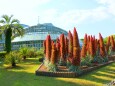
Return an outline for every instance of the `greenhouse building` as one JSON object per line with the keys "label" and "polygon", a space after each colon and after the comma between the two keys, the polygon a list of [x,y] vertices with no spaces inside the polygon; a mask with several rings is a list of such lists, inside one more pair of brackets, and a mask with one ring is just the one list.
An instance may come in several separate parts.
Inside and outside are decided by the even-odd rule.
{"label": "greenhouse building", "polygon": [[[13,38],[15,39],[13,40],[12,41],[12,50],[16,50],[23,46],[32,47],[36,47],[34,48],[41,49],[39,48],[43,47],[43,42],[46,38],[49,33],[51,37],[51,39],[55,41],[60,35],[60,34],[64,33],[65,37],[66,36],[68,35],[67,31],[66,31],[62,29],[57,27],[50,23],[45,23],[43,24],[39,24],[34,26],[30,26],[29,28],[29,26],[25,28],[25,32],[24,36],[20,37]],[[0,51],[3,50],[4,50],[4,41],[5,37],[3,36],[1,41],[0,39]],[[82,43],[80,40],[80,45],[82,45]]]}
{"label": "greenhouse building", "polygon": [[56,38],[58,38],[60,34],[64,33],[67,37],[67,35],[68,33],[64,30],[60,28],[54,26],[53,24],[49,23],[46,23],[42,24],[37,24],[39,25],[29,27],[25,29],[25,33],[23,37],[16,37],[12,42],[12,48],[13,50],[18,49],[24,45],[28,46],[29,47],[34,47],[38,49],[41,49],[39,48],[43,47],[43,42],[46,38],[47,35],[50,34],[52,40],[56,40]]}

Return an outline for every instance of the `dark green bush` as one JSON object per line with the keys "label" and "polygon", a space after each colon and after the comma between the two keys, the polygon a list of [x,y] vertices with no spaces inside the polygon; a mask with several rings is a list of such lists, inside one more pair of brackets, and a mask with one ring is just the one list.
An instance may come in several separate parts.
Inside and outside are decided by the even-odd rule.
{"label": "dark green bush", "polygon": [[43,49],[37,50],[39,49],[34,48],[26,47],[26,46],[19,49],[19,54],[20,52],[21,57],[26,59],[27,58],[33,58],[34,56],[34,58],[39,56],[40,57],[44,57]]}
{"label": "dark green bush", "polygon": [[10,65],[14,67],[15,66],[16,66],[17,63],[21,62],[22,58],[21,58],[19,53],[16,53],[16,51],[14,51],[10,52],[10,53],[5,55],[5,63],[8,64],[12,64]]}
{"label": "dark green bush", "polygon": [[40,49],[38,52],[38,56],[44,57],[44,50],[45,49],[41,48]]}
{"label": "dark green bush", "polygon": [[91,61],[90,56],[85,56],[87,57],[82,57],[81,60],[81,66],[91,66]]}
{"label": "dark green bush", "polygon": [[23,47],[19,49],[19,53],[21,57],[25,60],[28,56],[29,52],[29,48],[27,47]]}
{"label": "dark green bush", "polygon": [[30,48],[28,51],[28,57],[32,58],[33,57],[37,57],[39,52],[38,51],[36,48]]}
{"label": "dark green bush", "polygon": [[6,54],[6,51],[2,51],[1,53],[0,51],[0,58],[4,58]]}
{"label": "dark green bush", "polygon": [[43,57],[39,57],[39,62],[43,62],[44,58]]}

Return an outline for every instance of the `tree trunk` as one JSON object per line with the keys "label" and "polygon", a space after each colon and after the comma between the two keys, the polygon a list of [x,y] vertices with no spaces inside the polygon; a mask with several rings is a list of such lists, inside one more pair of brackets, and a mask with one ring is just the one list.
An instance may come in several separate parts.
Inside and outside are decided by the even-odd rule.
{"label": "tree trunk", "polygon": [[23,60],[26,60],[26,56],[23,56]]}
{"label": "tree trunk", "polygon": [[5,37],[5,50],[8,54],[11,50],[11,42],[12,30],[10,28],[6,30]]}
{"label": "tree trunk", "polygon": [[15,67],[16,65],[15,61],[12,62],[12,67]]}

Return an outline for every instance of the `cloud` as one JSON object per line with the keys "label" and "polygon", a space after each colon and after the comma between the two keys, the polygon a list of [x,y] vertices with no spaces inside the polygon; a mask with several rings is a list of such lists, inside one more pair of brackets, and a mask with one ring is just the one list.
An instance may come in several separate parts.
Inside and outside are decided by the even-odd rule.
{"label": "cloud", "polygon": [[106,12],[106,8],[104,7],[98,7],[94,9],[80,10],[69,10],[65,12],[61,13],[57,12],[59,11],[55,9],[51,10],[47,10],[46,12],[47,16],[45,17],[47,21],[48,20],[49,22],[53,22],[55,25],[60,26],[65,29],[68,30],[72,27],[82,24],[84,22],[88,22],[86,21],[90,22],[99,21],[109,18],[109,16]]}
{"label": "cloud", "polygon": [[52,22],[57,26],[61,26],[61,28],[68,30],[72,28],[70,27],[78,26],[85,22],[96,22],[105,20],[110,18],[112,16],[110,15],[115,15],[115,0],[95,0],[98,2],[98,6],[95,8],[87,9],[83,9],[71,10],[73,9],[65,11],[60,13],[59,10],[55,9],[49,9],[44,12],[44,14],[47,14],[45,15],[47,16],[43,15],[44,16],[43,20],[47,22]]}
{"label": "cloud", "polygon": [[58,17],[58,13],[57,9],[56,9],[50,8],[52,9],[48,9],[41,12],[39,16],[40,16],[41,20],[39,20],[43,22],[47,22],[51,21],[52,22],[56,20],[57,18],[55,17]]}
{"label": "cloud", "polygon": [[96,0],[98,3],[105,7],[106,7],[107,11],[107,13],[111,13],[110,14],[115,16],[115,0]]}
{"label": "cloud", "polygon": [[20,21],[20,22],[32,25],[33,24],[35,24],[35,21],[38,16],[38,12],[35,11],[36,7],[40,7],[42,5],[47,3],[51,1],[52,0],[9,0],[11,1],[7,0],[2,0],[0,3],[0,16],[4,14],[10,15],[13,14],[16,19],[17,17]]}
{"label": "cloud", "polygon": [[[39,23],[38,22],[38,17],[39,15],[40,23],[50,23],[50,22],[57,26],[58,26],[64,29],[68,30],[75,26],[78,26],[85,22],[96,22],[110,18],[111,15],[115,16],[115,0],[96,0],[98,4],[99,5],[95,8],[85,9],[74,9],[68,10],[61,12],[60,13],[60,9],[56,9],[56,7],[52,8],[46,8],[42,10],[40,10],[40,7],[42,7],[42,5],[46,4],[52,1],[50,0],[9,0],[2,0],[0,3],[0,14],[6,14],[10,15],[13,14],[15,18],[17,18],[23,23],[31,25]],[[39,10],[37,9],[38,7],[39,9]]]}

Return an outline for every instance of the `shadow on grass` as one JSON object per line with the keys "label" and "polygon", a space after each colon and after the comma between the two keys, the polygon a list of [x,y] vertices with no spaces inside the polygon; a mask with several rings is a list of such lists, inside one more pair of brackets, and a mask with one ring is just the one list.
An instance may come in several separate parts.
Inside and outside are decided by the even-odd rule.
{"label": "shadow on grass", "polygon": [[0,68],[4,67],[3,66],[3,60],[1,60],[0,63]]}
{"label": "shadow on grass", "polygon": [[[26,71],[31,70],[32,70],[33,66],[39,65],[41,63],[37,60],[39,59],[32,59],[30,58],[26,60],[21,64],[19,65],[21,66],[13,69],[6,69],[2,67],[0,69],[0,86],[2,83],[2,86],[98,86],[94,84],[96,83],[103,84],[108,83],[112,80],[110,79],[115,79],[115,71],[114,73],[115,69],[113,68],[115,65],[115,63],[110,64],[110,65],[99,69],[95,71],[89,73],[89,74],[81,76],[82,77],[74,78],[64,78],[50,77],[36,76],[35,73],[29,73],[24,70],[28,70]],[[83,82],[87,81],[86,82],[86,83]],[[102,85],[97,85],[100,86]],[[31,65],[32,64],[34,65]],[[21,71],[18,71],[19,70]]]}
{"label": "shadow on grass", "polygon": [[98,69],[87,74],[80,77],[79,78],[79,79],[83,79],[95,82],[105,84],[111,82],[112,79],[115,79],[115,69],[110,68],[112,67],[115,67],[115,63],[113,63],[109,66],[108,66]]}
{"label": "shadow on grass", "polygon": [[29,70],[30,68],[30,70],[36,66],[38,65],[39,66],[41,64],[38,60],[38,58],[28,58],[24,61],[20,61],[22,62],[16,64],[16,67],[12,67],[11,64],[4,64],[4,62],[5,61],[1,60],[0,67],[2,69],[11,70],[13,70],[16,71],[14,70],[19,71],[17,70],[22,71],[26,71],[28,69]]}
{"label": "shadow on grass", "polygon": [[21,69],[25,69],[23,67],[16,65],[15,67],[9,66],[5,67],[5,69],[16,69],[20,70]]}
{"label": "shadow on grass", "polygon": [[22,63],[27,64],[36,64],[34,65],[38,64],[41,64],[41,62],[39,62],[39,58],[28,58],[23,61],[22,62]]}
{"label": "shadow on grass", "polygon": [[58,80],[54,77],[49,77],[37,76],[33,73],[21,72],[17,72],[5,70],[2,70],[0,73],[0,84],[2,84],[2,86],[80,86],[78,82],[78,85],[77,83],[62,81],[63,80]]}

